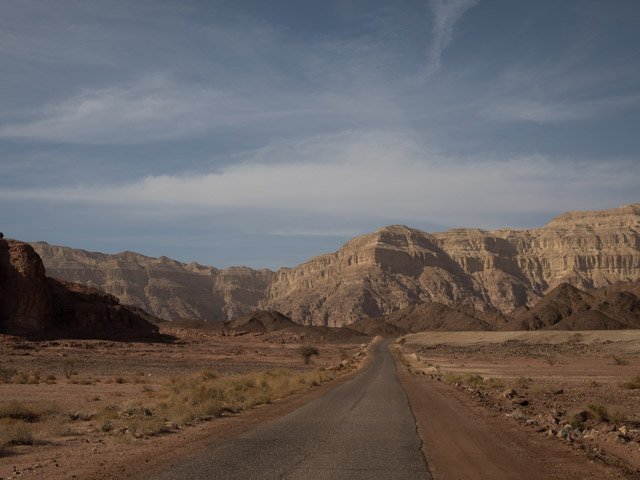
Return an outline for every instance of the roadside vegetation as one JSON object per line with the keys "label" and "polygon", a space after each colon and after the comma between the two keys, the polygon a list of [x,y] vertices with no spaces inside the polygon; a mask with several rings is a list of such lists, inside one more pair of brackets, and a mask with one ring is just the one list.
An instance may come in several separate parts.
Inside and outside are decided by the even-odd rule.
{"label": "roadside vegetation", "polygon": [[[312,370],[296,371],[277,369],[231,376],[217,373],[206,369],[194,374],[174,377],[159,385],[149,386],[145,375],[141,372],[128,376],[118,376],[101,381],[97,379],[74,379],[74,366],[69,362],[63,364],[66,383],[90,387],[100,382],[104,384],[141,384],[140,396],[136,399],[125,403],[103,405],[93,410],[69,412],[55,404],[11,401],[5,402],[0,401],[0,448],[17,445],[38,445],[66,435],[90,431],[112,435],[139,438],[170,432],[184,425],[238,412],[263,404],[271,403],[279,399],[334,379],[357,368],[358,360],[364,358],[364,350],[352,356],[348,354],[341,355],[341,363],[331,368],[316,368]],[[21,384],[55,383],[55,376],[48,375],[42,380],[38,371],[22,372],[0,366],[0,383]],[[100,397],[87,390],[87,404],[100,401]],[[311,346],[309,356],[317,354],[317,348]]]}

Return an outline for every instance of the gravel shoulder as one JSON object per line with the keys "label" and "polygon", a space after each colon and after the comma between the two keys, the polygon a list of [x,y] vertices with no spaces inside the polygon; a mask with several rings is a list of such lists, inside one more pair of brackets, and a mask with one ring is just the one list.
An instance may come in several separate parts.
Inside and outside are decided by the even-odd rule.
{"label": "gravel shoulder", "polygon": [[619,332],[517,332],[433,332],[405,336],[399,368],[400,378],[410,399],[425,446],[425,454],[436,478],[465,478],[457,473],[462,470],[476,471],[475,478],[640,478],[640,390],[622,386],[639,373],[640,331]]}

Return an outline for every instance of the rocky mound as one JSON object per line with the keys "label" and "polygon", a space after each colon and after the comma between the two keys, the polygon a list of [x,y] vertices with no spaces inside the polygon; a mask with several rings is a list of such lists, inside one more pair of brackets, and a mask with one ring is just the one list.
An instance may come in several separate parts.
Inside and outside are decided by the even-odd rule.
{"label": "rocky mound", "polygon": [[380,318],[370,318],[359,320],[348,325],[347,327],[351,329],[362,333],[369,336],[394,337],[401,336],[411,332],[410,330],[393,325]]}
{"label": "rocky mound", "polygon": [[627,284],[622,283],[603,288],[584,291],[567,284],[562,284],[554,289],[532,308],[528,310],[519,310],[513,314],[514,320],[512,324],[512,329],[535,330],[544,329],[579,330],[640,329],[640,298],[633,292],[638,291],[638,282],[632,282]]}
{"label": "rocky mound", "polygon": [[449,306],[433,302],[410,306],[392,313],[384,318],[386,322],[395,326],[412,332],[431,331],[477,331],[498,330],[507,325],[507,318],[496,312],[482,312],[469,307],[457,306]]}
{"label": "rocky mound", "polygon": [[205,322],[205,329],[224,330],[229,330],[237,332],[245,332],[270,334],[280,332],[297,337],[302,340],[312,341],[353,341],[359,338],[364,339],[368,334],[345,327],[332,327],[301,325],[294,322],[289,318],[277,311],[270,311],[259,310],[227,322]]}
{"label": "rocky mound", "polygon": [[224,329],[240,331],[269,333],[274,331],[301,326],[279,312],[275,311],[270,311],[258,310],[251,313],[227,322],[217,322],[218,329]]}
{"label": "rocky mound", "polygon": [[120,304],[117,298],[96,289],[73,283],[46,277],[42,261],[30,245],[18,241],[5,239],[0,236],[0,332],[5,333],[37,337],[104,338],[125,340],[158,338],[158,328],[145,320],[140,316]]}

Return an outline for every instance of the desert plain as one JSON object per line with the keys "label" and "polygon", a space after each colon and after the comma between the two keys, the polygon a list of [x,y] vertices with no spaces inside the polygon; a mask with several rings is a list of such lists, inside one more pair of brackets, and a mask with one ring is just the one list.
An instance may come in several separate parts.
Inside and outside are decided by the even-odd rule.
{"label": "desert plain", "polygon": [[[0,479],[26,478],[140,478],[180,457],[196,452],[199,446],[224,438],[289,411],[319,395],[340,378],[360,368],[366,359],[366,348],[372,337],[357,335],[343,339],[284,332],[211,331],[205,328],[187,328],[165,325],[160,327],[162,341],[138,342],[120,342],[100,340],[58,340],[32,341],[16,336],[3,335],[0,339],[0,362],[3,378],[0,382],[0,437],[6,446],[0,449]],[[179,384],[178,394],[192,395],[190,388],[204,388],[206,381],[244,379],[243,385],[229,388],[243,391],[236,405],[205,406],[209,411],[200,410],[197,399],[170,399],[179,402],[172,415],[169,407],[158,407],[158,402],[167,401],[166,387]],[[318,352],[307,365],[299,350],[311,341]],[[268,387],[260,373],[266,371],[280,383]],[[257,390],[271,392],[269,397],[253,398]],[[195,408],[190,415],[188,404]],[[195,384],[185,385],[193,378]]]}
{"label": "desert plain", "polygon": [[[0,478],[141,478],[190,456],[208,444],[218,442],[287,413],[359,373],[359,369],[366,366],[366,348],[374,339],[367,337],[310,339],[301,333],[224,331],[161,325],[162,342],[118,342],[99,340],[62,340],[30,341],[16,336],[4,336],[0,345],[3,371],[15,370],[13,379],[0,384],[3,415],[8,416],[13,405],[28,422],[31,440],[2,448],[0,459]],[[502,478],[637,478],[640,469],[640,334],[639,330],[564,332],[423,332],[394,339],[388,348],[395,353],[396,365],[415,415],[425,455],[434,478],[465,478],[464,471],[495,472]],[[297,386],[285,395],[208,414],[196,412],[192,418],[172,418],[170,409],[159,410],[158,403],[166,398],[167,387],[184,379],[208,376],[230,379],[261,371],[285,371],[290,375],[326,373],[326,378]],[[320,354],[306,364],[298,349],[312,339]],[[446,403],[446,410],[440,410],[435,395]],[[523,468],[529,471],[529,477],[517,472]],[[487,452],[487,442],[496,442]]]}

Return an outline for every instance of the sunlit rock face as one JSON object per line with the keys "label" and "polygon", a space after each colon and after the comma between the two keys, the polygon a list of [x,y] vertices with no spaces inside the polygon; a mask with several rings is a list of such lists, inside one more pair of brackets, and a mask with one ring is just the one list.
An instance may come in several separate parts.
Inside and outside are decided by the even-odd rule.
{"label": "sunlit rock face", "polygon": [[158,316],[169,319],[187,317],[209,320],[228,320],[258,308],[280,311],[299,323],[319,325],[342,326],[364,317],[380,317],[407,306],[429,301],[508,313],[523,305],[532,306],[546,293],[562,283],[584,288],[602,287],[616,282],[640,280],[640,204],[605,211],[564,213],[540,229],[487,231],[478,229],[457,229],[431,234],[399,225],[385,227],[374,233],[351,239],[335,253],[317,256],[294,268],[283,268],[276,272],[238,268],[220,270],[195,264],[186,265],[163,257],[155,259],[128,252],[115,255],[105,255],[38,243],[33,246],[42,257],[49,273],[56,277],[98,287],[119,297],[122,302],[139,306]]}

